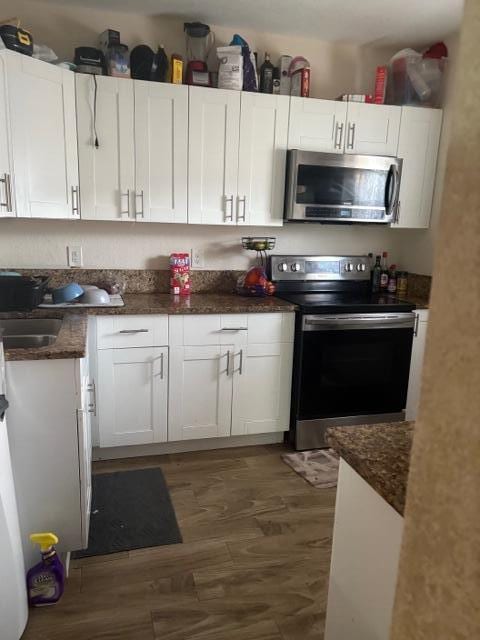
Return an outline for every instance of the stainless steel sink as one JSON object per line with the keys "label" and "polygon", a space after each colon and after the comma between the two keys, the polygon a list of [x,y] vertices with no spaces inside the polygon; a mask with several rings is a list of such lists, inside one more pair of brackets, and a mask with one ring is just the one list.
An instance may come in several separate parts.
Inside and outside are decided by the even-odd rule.
{"label": "stainless steel sink", "polygon": [[23,348],[37,348],[47,346],[54,343],[60,330],[62,323],[62,319],[6,319],[0,321],[0,331],[3,335],[4,349]]}

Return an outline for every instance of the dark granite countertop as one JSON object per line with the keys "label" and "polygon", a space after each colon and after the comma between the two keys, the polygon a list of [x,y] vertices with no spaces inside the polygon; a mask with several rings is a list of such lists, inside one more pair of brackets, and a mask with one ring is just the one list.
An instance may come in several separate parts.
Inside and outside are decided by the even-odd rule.
{"label": "dark granite countertop", "polygon": [[428,298],[412,295],[408,295],[408,293],[406,297],[405,295],[405,300],[413,304],[415,304],[417,310],[420,310],[429,309],[429,300]]}
{"label": "dark granite countertop", "polygon": [[174,296],[168,293],[140,293],[130,294],[123,294],[125,306],[109,308],[94,308],[87,310],[95,315],[142,314],[209,314],[291,312],[295,310],[295,306],[276,297],[255,298],[245,297],[234,294],[195,293],[188,296]]}
{"label": "dark granite countertop", "polygon": [[193,294],[187,297],[175,296],[165,293],[124,294],[125,307],[103,307],[72,309],[36,309],[30,312],[1,312],[0,318],[64,318],[58,337],[52,345],[39,348],[25,349],[5,349],[5,357],[7,361],[80,358],[86,355],[87,329],[88,315],[153,314],[193,314],[293,312],[296,306],[274,297],[258,298],[241,297],[235,294],[215,294],[203,293]]}
{"label": "dark granite countertop", "polygon": [[414,422],[398,422],[352,427],[331,427],[327,433],[327,439],[330,446],[382,497],[402,516],[404,514],[406,491],[414,426]]}

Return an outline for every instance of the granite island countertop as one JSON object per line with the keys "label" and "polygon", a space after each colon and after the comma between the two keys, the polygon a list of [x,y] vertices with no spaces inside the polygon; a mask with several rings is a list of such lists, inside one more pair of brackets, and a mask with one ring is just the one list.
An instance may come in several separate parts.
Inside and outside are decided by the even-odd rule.
{"label": "granite island countertop", "polygon": [[89,315],[130,315],[157,314],[161,315],[184,314],[215,314],[292,312],[296,310],[294,305],[274,297],[256,298],[241,297],[235,294],[221,294],[199,293],[188,296],[173,296],[167,293],[128,293],[123,295],[125,305],[121,307],[105,307],[50,309],[38,308],[28,312],[0,312],[0,318],[64,318],[58,337],[52,345],[38,348],[24,349],[5,349],[5,357],[7,361],[80,358],[85,356],[87,347],[87,321]]}
{"label": "granite island countertop", "polygon": [[331,427],[327,432],[327,440],[330,446],[383,498],[403,517],[404,511],[411,450],[414,430],[414,422],[397,422],[349,427]]}

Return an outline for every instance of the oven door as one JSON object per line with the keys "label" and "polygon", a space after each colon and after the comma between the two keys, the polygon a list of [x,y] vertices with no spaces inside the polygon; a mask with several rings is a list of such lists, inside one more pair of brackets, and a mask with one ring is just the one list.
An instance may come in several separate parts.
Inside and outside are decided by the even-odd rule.
{"label": "oven door", "polygon": [[376,313],[372,314],[309,315],[303,316],[298,363],[296,410],[295,420],[297,448],[311,448],[317,446],[325,446],[325,429],[335,424],[359,424],[403,419],[406,402],[415,315],[411,313]]}
{"label": "oven door", "polygon": [[358,222],[389,223],[394,221],[397,209],[401,175],[402,160],[393,157],[377,156],[330,154],[293,150],[288,152],[287,187],[285,215],[286,219],[294,221],[341,222]]}

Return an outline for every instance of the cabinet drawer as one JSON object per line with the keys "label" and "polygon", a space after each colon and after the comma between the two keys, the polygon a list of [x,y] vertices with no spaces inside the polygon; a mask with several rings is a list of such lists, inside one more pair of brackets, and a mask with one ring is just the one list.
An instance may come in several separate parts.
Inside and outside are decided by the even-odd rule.
{"label": "cabinet drawer", "polygon": [[175,345],[195,346],[200,345],[212,345],[241,344],[246,343],[248,331],[248,316],[244,314],[208,314],[200,315],[170,316],[170,344]]}
{"label": "cabinet drawer", "polygon": [[103,349],[137,347],[159,346],[168,345],[168,317],[165,315],[160,316],[152,315],[134,315],[130,316],[109,316],[97,318],[97,349]]}
{"label": "cabinet drawer", "polygon": [[258,314],[248,314],[248,344],[285,343],[293,342],[295,317],[294,313],[262,313]]}

